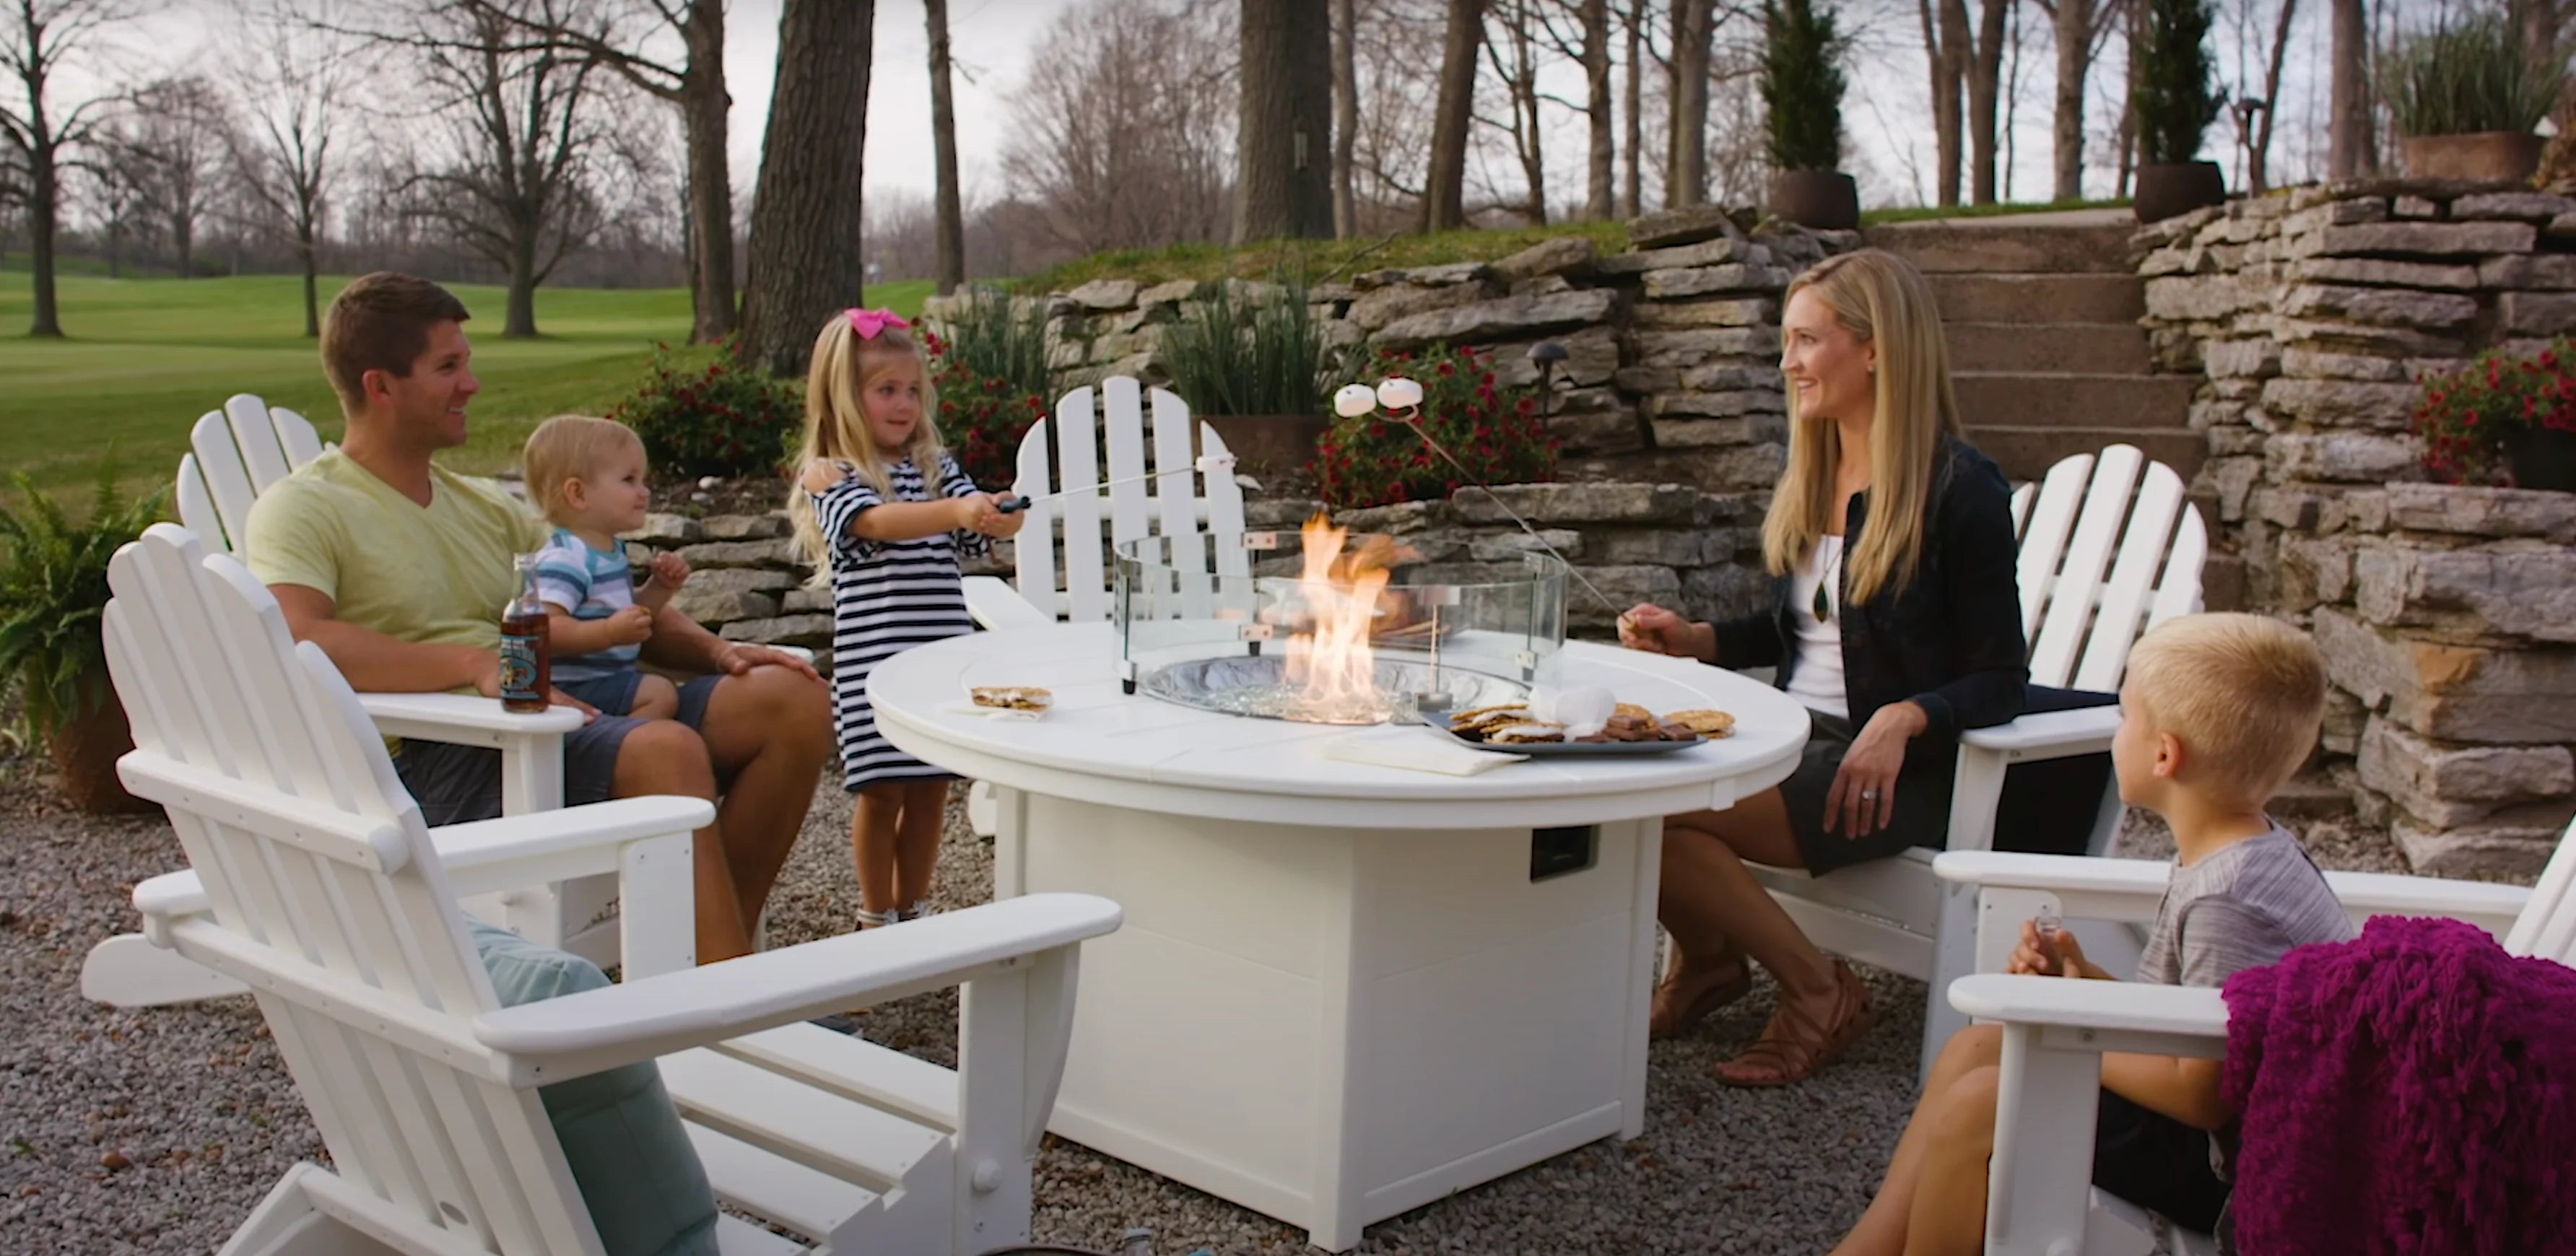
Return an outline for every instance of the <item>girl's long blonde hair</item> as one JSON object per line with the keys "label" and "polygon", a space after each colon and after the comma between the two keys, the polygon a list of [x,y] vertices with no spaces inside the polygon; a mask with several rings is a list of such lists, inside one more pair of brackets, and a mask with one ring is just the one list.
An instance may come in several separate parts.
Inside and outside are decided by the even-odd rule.
{"label": "girl's long blonde hair", "polygon": [[[873,379],[909,359],[920,368],[922,381],[922,415],[903,452],[936,496],[944,447],[936,427],[937,401],[928,363],[917,342],[903,329],[885,325],[873,338],[861,338],[847,311],[834,315],[818,336],[810,361],[802,436],[795,464],[799,467],[814,459],[848,461],[881,496],[891,499],[890,463],[867,431],[861,400]],[[797,538],[814,570],[812,584],[828,583],[832,550],[809,496],[796,488],[789,493]]]}
{"label": "girl's long blonde hair", "polygon": [[[1826,259],[1799,275],[1782,300],[1810,289],[1859,340],[1877,347],[1874,393],[1876,412],[1870,438],[1870,507],[1863,536],[1845,556],[1843,595],[1855,604],[1883,591],[1901,588],[1914,574],[1923,544],[1935,465],[1943,437],[1959,435],[1961,426],[1942,325],[1928,282],[1910,263],[1885,251],[1867,249]],[[1829,529],[1840,450],[1840,429],[1831,421],[1801,419],[1795,390],[1789,390],[1790,443],[1787,464],[1762,527],[1765,564],[1774,575],[1789,573]]]}

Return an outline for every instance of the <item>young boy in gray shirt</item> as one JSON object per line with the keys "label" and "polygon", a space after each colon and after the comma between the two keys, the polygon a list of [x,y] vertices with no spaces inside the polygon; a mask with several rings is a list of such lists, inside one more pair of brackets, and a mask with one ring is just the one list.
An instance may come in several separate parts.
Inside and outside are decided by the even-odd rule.
{"label": "young boy in gray shirt", "polygon": [[[2321,656],[2307,635],[2281,621],[2253,615],[2217,614],[2179,617],[2150,632],[2132,650],[2112,754],[2123,802],[2159,813],[2175,835],[2177,860],[2136,976],[2140,982],[2216,987],[2241,969],[2274,963],[2293,947],[2356,937],[2352,922],[2298,842],[2264,811],[2264,804],[2305,759],[2319,734],[2326,684]],[[1953,1036],[1929,1076],[1879,1193],[1835,1256],[1971,1255],[1982,1249],[2001,1050],[1997,1026],[1973,1026]],[[2215,1230],[2230,1188],[2214,1166],[2211,1138],[2235,1120],[2221,1097],[2221,1060],[2105,1053],[2093,1169],[2094,1184],[2196,1231]],[[2110,980],[2115,976],[2085,959],[2073,935],[2026,923],[2009,971]]]}

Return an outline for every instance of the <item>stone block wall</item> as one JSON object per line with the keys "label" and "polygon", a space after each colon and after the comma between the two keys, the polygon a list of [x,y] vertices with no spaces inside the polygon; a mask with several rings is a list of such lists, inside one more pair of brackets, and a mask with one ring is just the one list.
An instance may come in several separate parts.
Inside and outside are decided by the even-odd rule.
{"label": "stone block wall", "polygon": [[2452,369],[2491,346],[2531,351],[2576,327],[2576,201],[2526,190],[2428,182],[2371,182],[2308,188],[2185,216],[2138,232],[2150,338],[2161,366],[2205,374],[2191,414],[2211,454],[2194,488],[2213,517],[2218,564],[2241,563],[2244,605],[2310,626],[2326,655],[2333,684],[2322,769],[2352,796],[2362,821],[2384,826],[2420,873],[2531,876],[2547,858],[2576,805],[2576,495],[2423,483],[2420,444],[2406,431],[2424,373]]}

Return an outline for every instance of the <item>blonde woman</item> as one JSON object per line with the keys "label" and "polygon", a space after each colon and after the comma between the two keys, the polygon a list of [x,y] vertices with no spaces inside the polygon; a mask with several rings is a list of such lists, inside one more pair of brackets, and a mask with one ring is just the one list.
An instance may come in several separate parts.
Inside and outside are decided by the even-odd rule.
{"label": "blonde woman", "polygon": [[1811,710],[1813,734],[1789,780],[1726,811],[1695,812],[1666,821],[1659,916],[1675,944],[1673,962],[1655,997],[1652,1032],[1672,1036],[1750,991],[1750,962],[1760,962],[1780,984],[1779,1004],[1758,1041],[1716,1072],[1729,1085],[1763,1086],[1799,1083],[1847,1049],[1867,1029],[1872,1011],[1856,975],[1812,944],[1746,869],[1745,861],[1821,872],[1943,842],[1959,731],[2007,722],[2025,709],[2028,670],[2019,616],[2008,484],[1995,464],[1963,441],[1942,328],[1927,282],[1906,261],[1869,249],[1820,262],[1790,285],[1782,319],[1782,370],[1789,386],[1790,456],[1763,526],[1763,548],[1778,600],[1758,614],[1723,623],[1692,622],[1665,608],[1641,605],[1622,618],[1622,644],[1733,668],[1776,667],[1778,684]]}

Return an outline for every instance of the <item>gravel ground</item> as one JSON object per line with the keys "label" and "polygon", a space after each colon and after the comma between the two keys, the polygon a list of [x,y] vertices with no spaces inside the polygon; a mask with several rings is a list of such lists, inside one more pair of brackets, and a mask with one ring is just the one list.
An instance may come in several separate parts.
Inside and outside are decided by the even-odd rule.
{"label": "gravel ground", "polygon": [[[247,998],[129,1013],[87,1003],[76,993],[80,958],[97,939],[130,928],[129,885],[184,862],[161,819],[81,817],[54,803],[26,760],[0,761],[0,1018],[10,1026],[0,1060],[0,1228],[12,1253],[205,1253],[220,1245],[289,1165],[324,1152],[255,1009]],[[1864,971],[1881,1018],[1852,1055],[1813,1084],[1789,1090],[1735,1091],[1710,1082],[1705,1069],[1755,1036],[1773,1001],[1768,983],[1689,1037],[1652,1048],[1647,1134],[1631,1143],[1601,1142],[1369,1228],[1361,1252],[1473,1253],[1795,1253],[1824,1251],[1865,1205],[1911,1102],[1923,985],[1881,971]],[[1301,1231],[1051,1137],[1039,1163],[1037,1238],[1110,1250],[1129,1226],[1153,1227],[1164,1254],[1305,1252]],[[826,784],[774,900],[772,931],[779,945],[845,931],[857,900],[847,843],[848,797]],[[869,1038],[953,1065],[954,992],[874,1008],[864,1020]],[[954,800],[935,898],[947,908],[988,898],[990,848],[968,834]],[[2381,854],[2361,845],[2319,855],[2336,866],[2378,866]],[[2144,854],[2162,834],[2143,824],[2127,837]]]}

